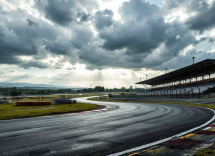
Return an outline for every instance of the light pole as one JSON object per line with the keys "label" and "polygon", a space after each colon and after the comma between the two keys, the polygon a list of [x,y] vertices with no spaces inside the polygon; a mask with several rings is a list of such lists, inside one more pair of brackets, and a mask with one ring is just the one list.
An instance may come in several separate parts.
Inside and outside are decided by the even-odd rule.
{"label": "light pole", "polygon": [[193,61],[193,65],[194,63],[194,61],[195,57],[192,57]]}
{"label": "light pole", "polygon": [[166,72],[167,74],[167,68],[165,68]]}

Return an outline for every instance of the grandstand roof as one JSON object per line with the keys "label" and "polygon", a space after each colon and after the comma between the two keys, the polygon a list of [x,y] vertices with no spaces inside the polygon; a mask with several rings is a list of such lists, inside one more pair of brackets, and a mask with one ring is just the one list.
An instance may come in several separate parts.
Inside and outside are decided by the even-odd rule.
{"label": "grandstand roof", "polygon": [[167,83],[174,82],[191,78],[195,78],[201,76],[207,75],[215,73],[215,59],[207,59],[202,61],[191,65],[174,71],[158,76],[144,81],[138,82],[135,84],[146,84],[154,86],[154,85],[158,85]]}

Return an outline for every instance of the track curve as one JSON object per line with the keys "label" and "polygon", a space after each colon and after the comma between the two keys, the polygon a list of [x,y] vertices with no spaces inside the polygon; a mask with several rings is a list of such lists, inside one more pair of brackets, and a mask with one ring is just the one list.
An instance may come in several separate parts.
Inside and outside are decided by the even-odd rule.
{"label": "track curve", "polygon": [[204,108],[181,105],[162,104],[142,103],[126,103],[87,101],[86,98],[82,98],[77,101],[98,104],[112,105],[117,108],[113,110],[102,112],[92,112],[60,116],[52,116],[41,118],[31,118],[10,120],[0,121],[0,155],[80,155],[78,156],[89,155],[99,156],[111,154],[153,142],[185,131],[203,124],[212,118],[214,114],[213,111]]}

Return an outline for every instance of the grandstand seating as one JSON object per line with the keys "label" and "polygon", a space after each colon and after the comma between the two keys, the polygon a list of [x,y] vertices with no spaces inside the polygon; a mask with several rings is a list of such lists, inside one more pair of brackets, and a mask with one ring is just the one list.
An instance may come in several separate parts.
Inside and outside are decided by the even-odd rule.
{"label": "grandstand seating", "polygon": [[146,86],[152,86],[152,88],[148,89],[147,89],[143,92],[136,94],[129,93],[129,94],[122,93],[122,95],[113,95],[113,98],[117,97],[126,98],[177,98],[175,99],[180,98],[180,99],[187,98],[199,98],[207,94],[210,95],[211,92],[215,92],[215,59],[207,59],[196,63],[176,70],[169,72],[167,72],[161,75],[135,83],[136,84]]}
{"label": "grandstand seating", "polygon": [[193,98],[197,98],[204,95],[208,93],[208,89],[209,91],[211,88],[215,89],[215,81],[211,81],[213,82],[206,82],[194,84],[187,84],[174,87],[168,87],[157,89],[149,89],[144,92],[138,94],[138,96],[140,96],[144,94],[144,96],[149,97],[156,98],[189,98],[189,96]]}

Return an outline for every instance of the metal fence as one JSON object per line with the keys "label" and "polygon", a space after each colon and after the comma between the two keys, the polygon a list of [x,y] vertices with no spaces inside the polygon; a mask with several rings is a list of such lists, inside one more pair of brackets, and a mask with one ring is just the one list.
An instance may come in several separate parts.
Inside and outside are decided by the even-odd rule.
{"label": "metal fence", "polygon": [[209,88],[205,91],[204,92],[199,89],[198,90],[194,90],[192,87],[190,90],[183,89],[179,89],[171,90],[171,89],[163,91],[149,91],[137,93],[129,93],[115,94],[109,95],[109,97],[114,98],[129,98],[150,99],[148,98],[157,99],[155,98],[159,99],[161,98],[168,99],[199,99],[204,96],[208,95],[208,98],[210,98],[210,93],[211,88]]}

